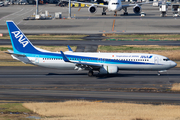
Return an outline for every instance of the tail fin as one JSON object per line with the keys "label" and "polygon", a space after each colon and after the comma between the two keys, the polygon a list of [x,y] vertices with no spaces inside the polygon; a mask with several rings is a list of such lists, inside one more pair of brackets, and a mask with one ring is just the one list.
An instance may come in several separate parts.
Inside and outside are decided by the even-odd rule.
{"label": "tail fin", "polygon": [[20,53],[18,52],[27,53],[35,53],[39,52],[32,44],[28,39],[23,33],[17,26],[13,21],[6,21],[6,22],[8,29],[11,41],[13,48],[14,53]]}

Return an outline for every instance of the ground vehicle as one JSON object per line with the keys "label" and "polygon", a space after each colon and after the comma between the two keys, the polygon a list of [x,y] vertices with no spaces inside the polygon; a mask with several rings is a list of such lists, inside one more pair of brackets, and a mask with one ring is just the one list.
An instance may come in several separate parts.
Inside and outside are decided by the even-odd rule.
{"label": "ground vehicle", "polygon": [[141,17],[147,16],[146,15],[146,13],[142,12],[141,13]]}

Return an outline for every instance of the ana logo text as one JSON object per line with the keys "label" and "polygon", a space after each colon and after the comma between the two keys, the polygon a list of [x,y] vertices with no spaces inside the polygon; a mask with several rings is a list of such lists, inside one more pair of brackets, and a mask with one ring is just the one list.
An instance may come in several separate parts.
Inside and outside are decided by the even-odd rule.
{"label": "ana logo text", "polygon": [[[27,47],[25,46],[29,43],[23,35],[23,33],[22,35],[20,31],[13,31],[15,32],[11,32],[14,34],[15,38],[19,38],[18,41],[24,46],[22,47]],[[24,37],[24,38],[23,39],[23,37]]]}
{"label": "ana logo text", "polygon": [[139,58],[152,58],[152,55],[150,56],[143,55]]}

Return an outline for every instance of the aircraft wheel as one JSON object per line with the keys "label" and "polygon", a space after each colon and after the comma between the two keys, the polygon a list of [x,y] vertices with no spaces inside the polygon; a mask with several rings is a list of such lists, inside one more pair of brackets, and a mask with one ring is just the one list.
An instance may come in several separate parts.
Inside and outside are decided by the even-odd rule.
{"label": "aircraft wheel", "polygon": [[89,77],[92,77],[93,75],[93,71],[89,71],[88,74]]}
{"label": "aircraft wheel", "polygon": [[102,15],[106,15],[105,11],[104,13],[103,11]]}
{"label": "aircraft wheel", "polygon": [[124,15],[128,15],[128,12],[124,12]]}

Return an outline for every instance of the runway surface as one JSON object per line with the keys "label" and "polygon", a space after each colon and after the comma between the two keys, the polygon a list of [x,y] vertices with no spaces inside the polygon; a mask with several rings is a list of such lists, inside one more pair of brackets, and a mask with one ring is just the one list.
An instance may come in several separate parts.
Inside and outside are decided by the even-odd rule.
{"label": "runway surface", "polygon": [[[91,14],[88,12],[88,8],[82,8],[79,12],[78,9],[80,8],[72,8],[71,13],[73,19],[67,21],[68,11],[68,7],[60,7],[53,5],[48,5],[39,5],[39,12],[44,13],[47,9],[53,17],[55,12],[62,12],[62,17],[66,19],[64,19],[42,20],[22,20],[25,18],[32,15],[35,11],[35,5],[17,5],[11,5],[7,7],[1,7],[0,16],[0,33],[6,34],[8,33],[6,25],[6,20],[12,20],[16,23],[25,34],[38,34],[42,33],[61,34],[87,34],[110,33],[165,33],[180,33],[179,26],[180,21],[179,17],[172,17],[173,15],[170,6],[166,17],[160,17],[159,7],[152,7],[152,5],[142,5],[142,11],[148,15],[144,17],[140,17],[140,15],[135,15],[133,12],[133,7],[128,8],[129,15],[124,17],[123,10],[119,12],[117,17],[114,17],[114,12],[107,12],[107,16],[101,16],[102,8],[97,8],[97,14]],[[114,30],[112,32],[112,26],[115,18]]]}
{"label": "runway surface", "polygon": [[114,76],[100,76],[96,73],[94,77],[87,77],[87,71],[80,71],[78,72],[74,70],[69,71],[52,69],[37,67],[0,67],[0,99],[3,100],[31,101],[57,101],[73,99],[95,100],[116,101],[132,101],[139,102],[162,103],[180,103],[180,93],[175,93],[168,91],[173,83],[180,83],[180,68],[176,68],[172,69],[167,72],[163,73],[159,77],[155,71],[119,71],[119,74]]}

